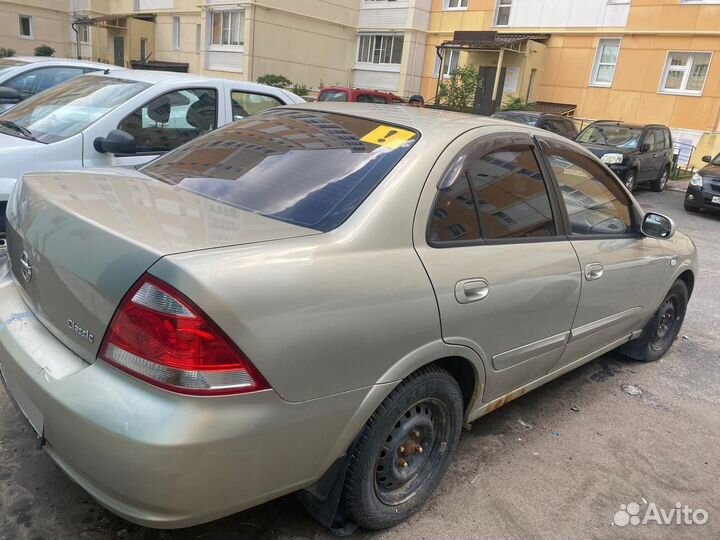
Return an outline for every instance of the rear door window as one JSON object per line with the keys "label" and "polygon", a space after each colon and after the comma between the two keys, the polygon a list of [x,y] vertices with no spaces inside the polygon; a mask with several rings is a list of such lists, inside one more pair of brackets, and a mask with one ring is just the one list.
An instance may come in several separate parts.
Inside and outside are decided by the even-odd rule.
{"label": "rear door window", "polygon": [[270,96],[249,92],[237,90],[231,91],[231,101],[233,120],[238,120],[254,114],[256,114],[273,107],[284,105],[277,97]]}
{"label": "rear door window", "polygon": [[383,96],[374,95],[370,94],[361,94],[357,96],[356,101],[362,103],[366,103],[387,104],[387,98]]}
{"label": "rear door window", "polygon": [[334,90],[321,91],[318,101],[341,102],[348,102],[348,94],[346,91]]}
{"label": "rear door window", "polygon": [[196,140],[142,168],[150,176],[219,202],[279,220],[325,232],[335,228],[348,218],[410,149],[420,136],[408,128],[337,114],[287,109],[276,109],[237,121]]}

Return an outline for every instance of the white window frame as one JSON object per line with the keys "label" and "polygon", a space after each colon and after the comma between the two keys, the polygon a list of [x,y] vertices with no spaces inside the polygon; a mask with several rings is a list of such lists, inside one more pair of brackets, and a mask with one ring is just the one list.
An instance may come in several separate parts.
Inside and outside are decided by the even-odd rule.
{"label": "white window frame", "polygon": [[[508,27],[510,24],[510,19],[512,12],[513,0],[496,0],[496,6],[494,11],[493,22],[493,27]],[[508,24],[498,24],[498,20],[501,8],[507,8],[508,12]],[[501,2],[509,2],[502,5]]]}
{"label": "white window frame", "polygon": [[[460,49],[445,49],[446,58],[444,58],[443,64],[444,72],[442,78],[447,80],[450,79],[452,71],[451,69],[453,56],[456,56],[455,69],[460,68],[459,59]],[[436,55],[436,60],[432,78],[436,79],[440,77],[440,72],[441,62],[440,58]]]}
{"label": "white window frame", "polygon": [[[658,93],[663,94],[702,97],[705,88],[712,64],[713,56],[713,51],[690,51],[670,50],[667,54],[659,86]],[[708,63],[708,69],[703,82],[701,90],[686,90],[695,60],[695,56],[701,54],[710,56]],[[682,71],[684,73],[680,89],[666,89],[665,87],[667,80],[670,71]],[[690,58],[690,63],[683,66],[670,66],[671,57],[676,54],[687,54]]]}
{"label": "white window frame", "polygon": [[181,50],[181,21],[179,16],[172,16],[172,50]]}
{"label": "white window frame", "polygon": [[681,5],[682,4],[720,4],[720,0],[680,0]]}
{"label": "white window frame", "polygon": [[[363,37],[370,37],[374,38],[381,37],[388,37],[391,45],[390,53],[390,57],[392,60],[395,37],[403,37],[403,42],[402,47],[405,47],[404,33],[382,32],[376,32],[372,33],[364,33],[358,34],[356,53],[355,57],[356,65],[361,67],[381,70],[385,69],[391,71],[399,71],[402,61],[402,49],[401,54],[400,62],[396,63],[390,62],[380,62],[376,63],[372,61],[368,62],[360,60],[360,56],[363,39]],[[372,42],[370,48],[368,51],[372,58],[373,45]]]}
{"label": "white window frame", "polygon": [[[18,16],[18,34],[20,38],[25,39],[30,39],[30,40],[34,39],[34,27],[33,16],[20,14]],[[22,26],[20,21],[24,18],[27,18],[29,22],[29,35],[25,35],[21,33]]]}
{"label": "white window frame", "polygon": [[[443,0],[443,11],[464,11],[468,9],[469,0]],[[456,3],[456,6],[451,6],[450,3]]]}
{"label": "white window frame", "polygon": [[83,44],[90,44],[91,36],[90,25],[78,25],[79,29],[80,37],[80,42]]}
{"label": "white window frame", "polygon": [[[244,9],[231,8],[225,9],[222,8],[218,9],[213,8],[210,13],[209,20],[209,26],[208,35],[206,39],[209,44],[209,50],[214,51],[228,51],[243,52],[244,48],[245,30],[246,14]],[[231,40],[233,27],[232,24],[233,14],[237,15],[241,22],[239,30],[241,43],[238,45],[232,45],[229,43]],[[214,19],[216,15],[221,16],[220,29],[221,34],[219,44],[214,44]],[[230,24],[228,27],[229,38],[228,36],[228,44],[222,44],[223,38],[224,18],[230,16]]]}
{"label": "white window frame", "polygon": [[[589,85],[595,87],[611,88],[614,81],[615,74],[619,60],[622,46],[622,38],[601,38],[598,42]],[[601,63],[602,54],[605,46],[612,43],[616,42],[618,50],[615,64]],[[613,70],[610,82],[597,81],[597,78],[601,65],[613,65]]]}

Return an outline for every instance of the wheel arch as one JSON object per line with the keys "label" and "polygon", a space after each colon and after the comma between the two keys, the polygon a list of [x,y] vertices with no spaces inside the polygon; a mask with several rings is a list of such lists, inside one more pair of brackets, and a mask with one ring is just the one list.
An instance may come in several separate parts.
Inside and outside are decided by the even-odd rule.
{"label": "wheel arch", "polygon": [[694,287],[695,281],[695,277],[694,273],[691,269],[687,269],[680,274],[676,279],[684,282],[688,290],[688,296],[691,298]]}

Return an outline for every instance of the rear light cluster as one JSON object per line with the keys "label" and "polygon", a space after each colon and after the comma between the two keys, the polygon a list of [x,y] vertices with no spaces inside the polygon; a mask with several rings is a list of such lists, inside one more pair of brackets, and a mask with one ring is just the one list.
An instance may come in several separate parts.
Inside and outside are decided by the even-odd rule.
{"label": "rear light cluster", "polygon": [[111,323],[100,350],[100,358],[128,373],[154,385],[177,392],[196,395],[224,395],[250,392],[267,389],[269,385],[248,359],[216,325],[194,304],[171,286],[152,276],[144,275],[124,298]]}

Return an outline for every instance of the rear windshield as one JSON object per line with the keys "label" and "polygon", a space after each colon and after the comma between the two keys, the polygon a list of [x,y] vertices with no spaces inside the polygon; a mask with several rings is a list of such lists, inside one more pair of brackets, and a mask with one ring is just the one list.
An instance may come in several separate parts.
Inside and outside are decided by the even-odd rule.
{"label": "rear windshield", "polygon": [[271,111],[237,121],[191,142],[147,165],[142,170],[149,176],[228,205],[290,223],[324,232],[334,229],[346,220],[409,150],[419,137],[415,131],[366,119],[322,112],[286,109]]}
{"label": "rear windshield", "polygon": [[327,91],[322,91],[319,97],[318,101],[346,102],[348,101],[348,95],[346,91],[337,90]]}

